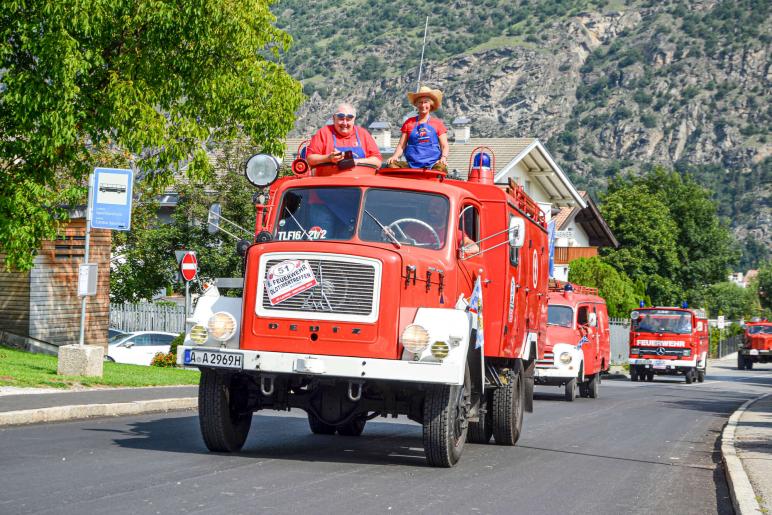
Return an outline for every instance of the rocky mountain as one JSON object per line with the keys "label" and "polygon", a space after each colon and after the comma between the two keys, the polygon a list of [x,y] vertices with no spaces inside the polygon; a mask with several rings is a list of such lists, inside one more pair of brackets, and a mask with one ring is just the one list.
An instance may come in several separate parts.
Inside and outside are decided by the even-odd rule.
{"label": "rocky mountain", "polygon": [[395,135],[410,107],[404,93],[415,88],[426,16],[430,21],[421,83],[442,89],[445,97],[440,115],[448,123],[460,115],[472,119],[472,136],[539,137],[577,184],[599,196],[609,179],[624,173],[644,173],[658,163],[692,175],[715,192],[720,214],[732,227],[745,251],[742,266],[750,266],[772,251],[772,158],[770,86],[771,4],[766,0],[520,0],[442,1],[338,0],[284,0],[273,6],[279,25],[294,37],[294,46],[282,57],[291,73],[303,83],[308,100],[299,113],[295,135],[307,135],[324,123],[337,101],[345,98],[357,104],[363,126],[377,120],[390,121]]}

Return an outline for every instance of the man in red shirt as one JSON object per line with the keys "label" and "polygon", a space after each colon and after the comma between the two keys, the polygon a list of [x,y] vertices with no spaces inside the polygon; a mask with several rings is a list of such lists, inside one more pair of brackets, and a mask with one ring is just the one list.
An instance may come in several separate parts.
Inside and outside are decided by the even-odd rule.
{"label": "man in red shirt", "polygon": [[[306,159],[311,167],[316,169],[316,176],[322,176],[331,175],[345,169],[364,164],[379,168],[382,162],[382,157],[375,141],[365,128],[355,125],[356,111],[353,106],[347,103],[340,103],[333,114],[333,125],[328,125],[318,130],[311,139],[308,147]],[[346,151],[351,151],[353,161],[344,159]]]}

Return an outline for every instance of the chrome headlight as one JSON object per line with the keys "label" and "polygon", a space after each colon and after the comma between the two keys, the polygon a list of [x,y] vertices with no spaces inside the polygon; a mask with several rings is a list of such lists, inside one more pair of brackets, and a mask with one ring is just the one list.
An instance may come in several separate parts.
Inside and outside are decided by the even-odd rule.
{"label": "chrome headlight", "polygon": [[691,356],[691,349],[684,349],[683,352],[683,356],[687,357]]}
{"label": "chrome headlight", "polygon": [[640,353],[640,349],[638,348],[631,348],[630,350],[630,354],[634,355],[638,355]]}
{"label": "chrome headlight", "polygon": [[190,339],[195,343],[201,345],[205,343],[208,338],[208,332],[206,328],[201,324],[197,324],[193,326],[190,332]]}
{"label": "chrome headlight", "polygon": [[570,364],[572,360],[572,356],[570,352],[562,352],[559,357],[559,361],[564,364]]}
{"label": "chrome headlight", "polygon": [[427,348],[429,341],[429,333],[425,328],[417,324],[409,324],[404,330],[400,338],[400,340],[404,348],[417,355]]}
{"label": "chrome headlight", "polygon": [[235,317],[229,313],[225,312],[217,312],[209,318],[207,326],[210,334],[213,338],[219,341],[227,341],[233,337],[237,328],[237,323]]}

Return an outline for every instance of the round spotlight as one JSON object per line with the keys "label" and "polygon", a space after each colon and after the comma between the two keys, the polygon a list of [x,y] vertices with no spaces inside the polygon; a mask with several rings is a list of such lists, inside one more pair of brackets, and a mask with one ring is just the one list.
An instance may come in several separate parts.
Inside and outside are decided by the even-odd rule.
{"label": "round spotlight", "polygon": [[199,345],[204,344],[208,338],[208,334],[207,330],[202,324],[197,324],[193,326],[190,332],[190,337],[193,342]]}
{"label": "round spotlight", "polygon": [[233,337],[236,332],[237,324],[235,317],[229,313],[225,312],[217,312],[208,319],[208,328],[209,332],[213,338],[219,341],[226,341]]}
{"label": "round spotlight", "polygon": [[425,350],[429,343],[429,333],[425,328],[417,324],[409,324],[404,330],[400,338],[402,345],[410,352],[417,354]]}
{"label": "round spotlight", "polygon": [[246,164],[246,177],[252,184],[258,187],[264,187],[269,185],[275,181],[278,176],[278,172],[280,164],[279,160],[273,156],[266,154],[256,154],[249,158]]}

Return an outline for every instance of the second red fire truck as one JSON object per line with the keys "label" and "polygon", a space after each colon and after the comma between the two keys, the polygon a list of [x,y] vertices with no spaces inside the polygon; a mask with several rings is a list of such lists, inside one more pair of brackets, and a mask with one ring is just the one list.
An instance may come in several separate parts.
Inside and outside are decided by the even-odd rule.
{"label": "second red fire truck", "polygon": [[738,349],[737,358],[737,368],[741,370],[745,369],[749,370],[753,368],[753,363],[765,363],[772,362],[772,322],[768,321],[747,322],[746,324],[742,347]]}
{"label": "second red fire truck", "polygon": [[610,339],[608,313],[605,300],[598,296],[598,289],[565,283],[556,282],[550,285],[549,294],[547,340],[543,358],[537,361],[535,378],[536,384],[563,386],[565,390],[565,399],[572,402],[576,397],[578,387],[581,397],[598,398],[601,374],[609,369],[610,363]]}
{"label": "second red fire truck", "polygon": [[654,375],[683,375],[687,384],[697,381],[703,382],[707,371],[707,358],[709,347],[708,322],[704,313],[700,310],[672,307],[643,307],[631,312],[630,347],[629,361],[631,381],[653,381]]}

